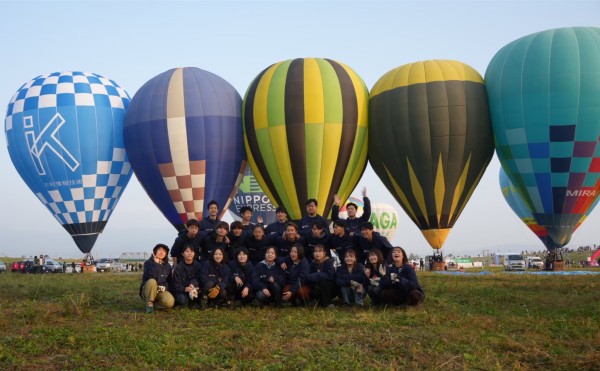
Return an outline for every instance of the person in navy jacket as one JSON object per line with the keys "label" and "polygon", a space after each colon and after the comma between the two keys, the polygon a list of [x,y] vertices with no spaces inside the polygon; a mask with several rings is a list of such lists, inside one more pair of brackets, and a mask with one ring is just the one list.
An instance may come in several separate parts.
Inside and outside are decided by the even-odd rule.
{"label": "person in navy jacket", "polygon": [[361,235],[358,239],[358,247],[359,249],[358,254],[360,259],[367,256],[370,250],[377,249],[381,251],[385,259],[389,262],[391,258],[391,254],[392,246],[386,237],[382,236],[377,232],[373,232],[373,224],[369,222],[366,222],[361,225]]}
{"label": "person in navy jacket", "polygon": [[221,247],[225,252],[228,246],[229,240],[227,236],[229,229],[229,224],[224,221],[220,221],[215,225],[215,230],[208,232],[206,236],[202,239],[201,244],[201,260],[207,260],[212,253],[216,247]]}
{"label": "person in navy jacket", "polygon": [[239,221],[233,221],[230,226],[230,231],[227,235],[228,239],[227,250],[226,249],[228,261],[236,260],[236,255],[238,249],[244,246],[244,241],[246,237],[243,232],[243,224]]}
{"label": "person in navy jacket", "polygon": [[172,279],[175,297],[175,304],[181,306],[187,305],[192,308],[201,308],[201,297],[200,293],[201,287],[200,282],[201,264],[195,257],[194,249],[192,245],[186,245],[183,250],[183,260],[179,262],[172,272]]}
{"label": "person in navy jacket", "polygon": [[343,256],[344,263],[336,269],[336,284],[339,289],[345,305],[363,305],[364,291],[364,286],[367,282],[367,278],[364,270],[364,266],[357,261],[356,251],[348,248]]}
{"label": "person in navy jacket", "polygon": [[171,271],[171,267],[168,261],[169,248],[163,244],[157,244],[153,249],[153,253],[151,257],[144,262],[142,280],[140,288],[140,295],[146,304],[145,308],[147,313],[153,313],[154,309],[169,309],[174,306],[175,300],[170,291]]}
{"label": "person in navy jacket", "polygon": [[283,272],[276,260],[277,259],[277,255],[275,247],[271,246],[265,250],[265,259],[256,265],[253,277],[253,287],[255,291],[256,299],[263,305],[271,303],[275,304],[277,307],[281,307],[281,303],[282,291],[284,280]]}
{"label": "person in navy jacket", "polygon": [[204,231],[209,232],[215,230],[218,222],[220,221],[218,217],[219,207],[218,203],[214,200],[211,200],[207,206],[208,215],[200,221],[200,231]]}
{"label": "person in navy jacket", "polygon": [[277,249],[279,260],[288,256],[293,245],[297,244],[301,244],[306,249],[306,242],[304,238],[299,234],[298,228],[296,224],[292,222],[288,222],[285,231],[282,236],[277,236],[275,239],[274,244]]}
{"label": "person in navy jacket", "polygon": [[364,286],[370,298],[373,305],[379,305],[380,303],[382,289],[380,285],[381,279],[387,272],[387,266],[380,250],[378,249],[374,249],[369,251],[369,252],[365,266],[365,273],[369,282]]}
{"label": "person in navy jacket", "polygon": [[171,255],[173,262],[173,266],[175,266],[180,262],[183,257],[183,247],[186,245],[193,245],[195,255],[198,260],[200,259],[200,249],[201,241],[205,233],[200,231],[200,223],[195,219],[189,219],[185,224],[186,230],[180,232],[174,242],[171,249]]}
{"label": "person in navy jacket", "polygon": [[288,223],[288,216],[287,211],[284,207],[280,206],[276,208],[276,221],[270,224],[266,228],[265,233],[268,235],[282,236],[285,231],[286,227]]}
{"label": "person in navy jacket", "polygon": [[264,232],[264,225],[255,225],[254,229],[253,234],[245,237],[244,242],[245,247],[248,249],[250,261],[252,262],[255,267],[259,263],[264,259],[267,247],[272,246],[272,237],[266,236]]}
{"label": "person in navy jacket", "polygon": [[326,256],[331,257],[330,247],[331,235],[326,230],[326,226],[320,221],[313,221],[309,233],[304,232],[304,237],[306,241],[306,252],[308,256],[313,256],[313,251],[315,246],[320,245],[324,247]]}
{"label": "person in navy jacket", "polygon": [[[357,204],[351,202],[345,205],[348,216],[345,220],[347,225],[346,227],[347,231],[350,236],[360,235],[361,230],[360,230],[362,223],[370,221],[371,211],[371,206],[369,198],[367,196],[366,187],[362,189],[363,203],[363,214],[359,217],[356,216],[358,208]],[[339,212],[341,200],[336,193],[334,196],[334,203],[331,216],[333,221],[344,220],[339,218]]]}
{"label": "person in navy jacket", "polygon": [[241,302],[242,306],[244,306],[252,302],[254,298],[254,291],[252,285],[252,280],[254,273],[254,268],[251,262],[249,261],[248,250],[243,246],[236,249],[236,256],[229,263],[231,274],[231,279],[228,288],[228,297],[230,302],[230,306],[234,307],[236,300]]}
{"label": "person in navy jacket", "polygon": [[217,246],[212,252],[209,258],[202,265],[201,276],[201,280],[204,292],[207,296],[207,306],[212,307],[221,305],[227,302],[227,288],[230,281],[230,270],[226,260],[225,252],[223,247]]}
{"label": "person in navy jacket", "polygon": [[327,219],[317,213],[318,201],[314,198],[306,201],[306,208],[307,214],[301,218],[298,224],[300,231],[300,233],[305,235],[310,233],[311,228],[313,222],[320,221],[324,227],[328,225]]}
{"label": "person in navy jacket", "polygon": [[384,304],[403,305],[415,306],[421,304],[424,300],[424,292],[420,285],[415,271],[409,262],[405,251],[402,247],[397,246],[392,249],[392,264],[388,266],[387,272],[382,278],[380,284],[382,288],[381,295],[381,300]]}
{"label": "person in navy jacket", "polygon": [[331,249],[334,250],[341,262],[347,250],[350,249],[354,250],[357,254],[357,261],[360,263],[364,263],[366,257],[363,257],[362,251],[358,254],[357,242],[358,236],[351,236],[346,230],[346,220],[338,220],[333,223],[333,234],[331,235],[330,246]]}
{"label": "person in navy jacket", "polygon": [[306,303],[310,300],[310,287],[307,282],[308,276],[310,272],[310,264],[304,255],[304,248],[301,244],[297,243],[291,247],[289,256],[285,257],[281,265],[284,272],[284,285],[282,299],[295,305],[300,301]]}
{"label": "person in navy jacket", "polygon": [[332,298],[335,297],[335,271],[333,259],[327,256],[323,245],[316,245],[313,249],[313,260],[310,265],[310,272],[307,279],[311,287],[311,292],[312,298],[316,300],[320,306],[329,308],[333,307]]}

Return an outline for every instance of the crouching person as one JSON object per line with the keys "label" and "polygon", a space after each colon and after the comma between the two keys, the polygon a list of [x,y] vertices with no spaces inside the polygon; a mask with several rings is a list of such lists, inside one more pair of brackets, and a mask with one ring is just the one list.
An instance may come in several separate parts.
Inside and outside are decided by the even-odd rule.
{"label": "crouching person", "polygon": [[201,309],[200,282],[201,264],[195,257],[195,253],[194,246],[190,244],[184,246],[182,254],[183,258],[173,270],[172,279],[175,295],[175,304],[178,306],[184,306],[186,305],[191,308]]}
{"label": "crouching person", "polygon": [[310,264],[304,256],[304,247],[299,243],[297,243],[292,245],[288,256],[282,259],[281,260],[280,266],[284,272],[284,285],[282,299],[285,301],[291,302],[294,306],[301,302],[306,303],[310,298],[310,287],[307,282],[307,278],[310,271]]}
{"label": "crouching person", "polygon": [[345,305],[363,305],[363,299],[365,295],[364,285],[367,283],[367,277],[365,273],[364,266],[358,262],[355,250],[349,249],[345,251],[343,259],[344,263],[336,269],[336,284],[339,289]]}
{"label": "crouching person", "polygon": [[252,264],[249,260],[249,251],[244,247],[239,247],[233,254],[235,259],[229,262],[229,266],[231,273],[231,280],[228,287],[228,299],[230,302],[230,307],[234,308],[236,299],[244,306],[250,303],[254,298],[254,294],[252,284],[252,279],[254,271],[254,268]]}
{"label": "crouching person", "polygon": [[273,302],[277,307],[281,307],[282,291],[284,279],[282,270],[276,262],[277,256],[276,250],[273,246],[269,246],[265,252],[265,259],[256,265],[253,277],[253,286],[256,291],[256,298],[262,306]]}
{"label": "crouching person", "polygon": [[381,300],[383,304],[404,305],[415,306],[421,304],[424,300],[425,295],[418,281],[416,273],[411,264],[408,263],[407,255],[402,247],[397,246],[392,249],[391,255],[392,257],[392,263],[388,268],[386,274],[381,279],[380,285],[382,289],[381,294]]}
{"label": "crouching person", "polygon": [[171,267],[168,262],[168,256],[169,248],[163,244],[157,244],[153,249],[153,253],[151,257],[144,262],[142,281],[140,288],[140,295],[146,304],[145,308],[147,313],[153,313],[154,309],[168,309],[174,306],[175,300],[169,289],[169,282],[171,279]]}
{"label": "crouching person", "polygon": [[213,307],[227,304],[227,287],[230,280],[230,270],[227,264],[224,250],[222,246],[217,246],[211,253],[209,259],[204,262],[201,271],[201,281],[203,284],[203,289],[207,296],[207,307]]}
{"label": "crouching person", "polygon": [[332,298],[335,297],[335,276],[334,259],[326,256],[324,245],[317,245],[313,247],[313,253],[314,259],[310,265],[310,272],[307,278],[308,281],[311,286],[312,297],[318,302],[320,306],[329,308],[333,307]]}

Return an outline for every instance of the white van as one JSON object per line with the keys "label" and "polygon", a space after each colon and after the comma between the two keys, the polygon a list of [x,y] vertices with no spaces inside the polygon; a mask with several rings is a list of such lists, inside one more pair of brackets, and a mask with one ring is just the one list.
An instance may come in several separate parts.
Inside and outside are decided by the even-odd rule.
{"label": "white van", "polygon": [[525,266],[526,267],[524,258],[522,255],[514,254],[508,254],[504,256],[503,266],[506,271],[513,270],[525,270]]}
{"label": "white van", "polygon": [[525,259],[527,268],[532,269],[542,269],[544,268],[544,264],[543,260],[539,257],[535,256],[527,256]]}

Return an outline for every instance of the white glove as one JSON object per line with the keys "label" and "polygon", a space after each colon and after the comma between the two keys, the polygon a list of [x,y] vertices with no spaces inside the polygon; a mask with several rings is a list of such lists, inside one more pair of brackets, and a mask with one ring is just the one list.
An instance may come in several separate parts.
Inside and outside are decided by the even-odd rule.
{"label": "white glove", "polygon": [[199,289],[195,288],[189,292],[189,296],[190,300],[194,300],[194,299],[198,298],[198,290]]}
{"label": "white glove", "polygon": [[158,286],[158,290],[157,291],[158,293],[166,291],[166,287],[164,286]]}

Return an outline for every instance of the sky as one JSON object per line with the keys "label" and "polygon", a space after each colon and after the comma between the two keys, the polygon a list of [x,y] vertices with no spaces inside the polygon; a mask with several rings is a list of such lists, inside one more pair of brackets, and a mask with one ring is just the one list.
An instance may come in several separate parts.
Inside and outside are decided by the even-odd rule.
{"label": "sky", "polygon": [[[404,64],[431,59],[452,59],[468,64],[483,75],[489,62],[498,50],[515,39],[536,32],[559,27],[586,26],[600,27],[600,1],[228,1],[22,1],[0,1],[0,39],[4,50],[0,64],[0,102],[5,107],[20,86],[40,74],[63,71],[95,72],[114,80],[132,96],[147,80],[174,67],[197,67],[217,74],[232,84],[242,96],[255,76],[272,63],[293,58],[312,57],[329,58],[345,63],[360,75],[369,89],[388,71]],[[22,181],[8,155],[5,136],[0,137],[0,258],[47,254],[51,256],[81,258],[81,254],[69,235]],[[514,214],[504,200],[498,184],[499,162],[495,155],[481,181],[447,239],[442,251],[447,254],[466,255],[545,249],[541,242]],[[134,175],[91,253],[96,257],[118,257],[125,252],[146,252],[159,242],[171,245],[177,232],[152,203]],[[422,235],[369,166],[352,195],[358,196],[364,186],[372,202],[386,203],[395,207],[400,215],[397,232],[391,243],[405,247],[408,253],[424,256],[433,252]],[[600,244],[600,211],[594,210],[566,247]]]}

